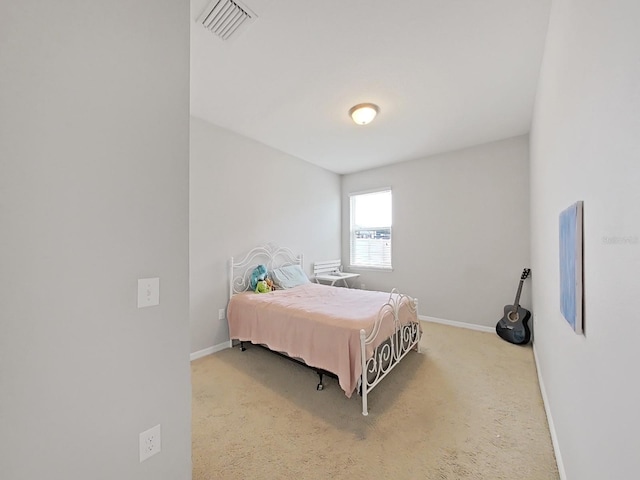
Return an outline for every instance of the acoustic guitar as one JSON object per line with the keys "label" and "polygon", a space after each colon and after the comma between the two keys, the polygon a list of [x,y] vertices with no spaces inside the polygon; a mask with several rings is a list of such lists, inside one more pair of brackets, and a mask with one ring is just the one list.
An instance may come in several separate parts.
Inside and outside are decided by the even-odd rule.
{"label": "acoustic guitar", "polygon": [[531,312],[521,307],[519,302],[524,281],[530,274],[530,269],[525,268],[522,273],[514,303],[513,305],[505,305],[504,310],[504,315],[499,321],[496,326],[496,333],[503,339],[514,344],[527,344],[530,340],[531,334],[528,323],[531,316]]}

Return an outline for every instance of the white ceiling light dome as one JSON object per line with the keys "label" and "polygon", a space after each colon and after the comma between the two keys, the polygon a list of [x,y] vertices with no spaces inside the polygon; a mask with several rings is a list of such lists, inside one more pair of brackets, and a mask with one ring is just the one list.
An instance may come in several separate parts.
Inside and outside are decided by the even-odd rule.
{"label": "white ceiling light dome", "polygon": [[363,103],[354,106],[349,110],[349,114],[355,123],[359,125],[364,125],[368,124],[375,118],[379,111],[379,107],[372,103]]}

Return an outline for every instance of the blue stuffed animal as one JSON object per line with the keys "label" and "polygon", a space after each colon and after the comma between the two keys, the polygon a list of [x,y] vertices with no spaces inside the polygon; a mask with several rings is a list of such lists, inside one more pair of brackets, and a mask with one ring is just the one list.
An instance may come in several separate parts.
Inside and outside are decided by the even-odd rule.
{"label": "blue stuffed animal", "polygon": [[267,277],[267,269],[265,265],[260,264],[254,269],[251,275],[250,282],[250,289],[255,292],[259,281],[265,281]]}

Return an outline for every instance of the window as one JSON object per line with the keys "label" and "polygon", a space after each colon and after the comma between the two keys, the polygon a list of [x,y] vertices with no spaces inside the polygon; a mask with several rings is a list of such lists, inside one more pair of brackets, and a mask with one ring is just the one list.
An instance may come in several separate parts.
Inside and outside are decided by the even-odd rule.
{"label": "window", "polygon": [[391,189],[350,195],[350,265],[356,267],[366,267],[386,269],[392,269],[391,256],[392,197]]}

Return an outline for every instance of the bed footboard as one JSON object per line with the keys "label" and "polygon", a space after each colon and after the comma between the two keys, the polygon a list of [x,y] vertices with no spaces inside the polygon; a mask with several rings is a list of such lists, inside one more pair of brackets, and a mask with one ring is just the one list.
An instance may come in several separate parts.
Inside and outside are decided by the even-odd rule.
{"label": "bed footboard", "polygon": [[[381,307],[374,328],[368,334],[363,328],[360,332],[361,354],[362,371],[360,385],[362,400],[362,415],[368,415],[367,395],[402,359],[412,349],[416,349],[419,353],[419,344],[422,332],[417,317],[417,300],[400,293],[395,289],[393,289],[386,304]],[[367,346],[373,343],[378,336],[383,321],[393,321],[394,326],[392,335],[374,351],[371,357],[367,359]],[[400,309],[405,304],[412,314],[416,314],[416,320],[403,324],[400,320]]]}

